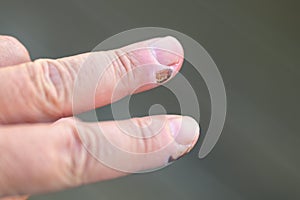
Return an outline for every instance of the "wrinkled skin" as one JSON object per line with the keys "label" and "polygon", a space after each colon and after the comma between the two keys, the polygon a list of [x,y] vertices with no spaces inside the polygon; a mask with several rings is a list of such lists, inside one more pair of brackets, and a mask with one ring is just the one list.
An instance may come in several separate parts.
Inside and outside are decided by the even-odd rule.
{"label": "wrinkled skin", "polygon": [[[131,88],[140,86],[138,80],[147,79],[155,81],[155,77],[160,77],[172,78],[181,68],[183,61],[183,50],[180,44],[176,39],[171,37],[159,38],[141,42],[119,49],[104,52],[88,53],[60,59],[39,59],[35,61],[31,61],[28,51],[17,39],[9,36],[0,36],[0,167],[0,197],[5,200],[12,199],[26,199],[28,194],[35,194],[56,191],[84,184],[120,177],[136,171],[154,169],[167,165],[168,161],[176,159],[189,152],[195,144],[199,136],[199,126],[192,118],[173,115],[146,117],[125,120],[121,123],[131,131],[130,127],[133,121],[139,129],[131,130],[147,138],[141,140],[125,134],[118,127],[115,121],[101,122],[92,124],[83,122],[76,122],[73,117],[72,102],[72,94],[75,80],[80,66],[90,55],[95,56],[94,62],[88,63],[90,72],[86,74],[86,80],[82,80],[83,86],[93,75],[93,68],[98,68],[110,66],[105,72],[96,91],[95,98],[96,108],[112,103],[111,98],[115,86],[122,76],[140,65],[147,64],[161,64],[169,68],[168,74],[157,74],[155,67],[142,74],[130,76],[124,87],[119,93],[119,99],[129,94]],[[104,152],[102,163],[87,151],[79,137],[78,128],[84,130],[84,134],[92,138],[96,135],[94,126],[100,126],[110,142],[127,151],[138,153],[149,153],[160,150],[159,154],[154,159],[143,162],[129,158],[130,167],[120,161],[120,169],[115,169],[105,165],[105,159],[117,158],[121,160],[113,151],[107,140],[98,139],[91,141]],[[152,129],[141,130],[151,120],[155,123],[165,122],[159,133],[152,137],[146,137],[154,134]],[[79,105],[79,111],[86,111],[92,108],[84,103]],[[159,85],[154,84],[139,88],[138,92],[150,89]],[[175,53],[166,52],[156,48],[165,48]],[[161,148],[168,144],[168,148]]]}

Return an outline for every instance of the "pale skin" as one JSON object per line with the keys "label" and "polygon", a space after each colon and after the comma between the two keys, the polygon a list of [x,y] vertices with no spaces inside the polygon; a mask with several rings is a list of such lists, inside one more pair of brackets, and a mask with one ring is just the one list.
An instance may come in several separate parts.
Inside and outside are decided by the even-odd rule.
{"label": "pale skin", "polygon": [[[198,140],[199,134],[199,126],[192,118],[173,115],[153,116],[152,121],[156,123],[167,120],[159,134],[141,141],[122,133],[114,121],[102,122],[92,124],[84,122],[76,123],[73,117],[72,100],[72,94],[76,75],[81,65],[91,53],[82,54],[60,59],[41,59],[32,61],[26,48],[15,38],[8,36],[0,36],[0,188],[0,199],[26,199],[28,195],[56,191],[85,184],[116,178],[130,174],[124,170],[113,169],[101,162],[88,152],[84,147],[78,133],[77,125],[88,134],[93,135],[93,126],[101,126],[106,136],[115,144],[127,151],[133,151],[137,153],[149,153],[160,149],[166,144],[171,144],[168,148],[161,150],[160,154],[152,160],[142,163],[135,160],[128,160],[131,164],[130,172],[153,169],[165,166],[168,161],[176,159],[189,152]],[[106,72],[103,79],[97,88],[95,96],[95,106],[100,107],[111,103],[111,97],[115,86],[122,76],[130,70],[144,64],[159,63],[172,68],[173,74],[171,78],[180,70],[183,62],[183,49],[179,42],[173,37],[164,37],[140,42],[118,49],[102,52],[92,53],[97,56],[97,62],[90,63],[91,73],[95,67],[107,66],[111,62],[111,66]],[[129,87],[138,87],[138,79],[151,79],[150,72],[133,79],[128,79],[128,83],[119,93],[119,98],[129,95]],[[111,148],[107,141],[97,140],[95,144],[109,153]],[[149,122],[149,117],[130,119],[142,127]],[[173,55],[148,46],[164,48],[177,53]],[[138,89],[138,93],[147,90],[159,85],[153,84]],[[92,108],[88,105],[81,103],[78,110],[86,111]],[[142,135],[151,135],[152,129],[139,131]],[[131,124],[129,119],[122,122],[125,126]],[[168,75],[165,70],[163,75],[155,77],[163,78]],[[138,51],[129,51],[137,48],[142,49]],[[94,75],[88,72],[86,76]],[[116,159],[120,155],[113,155]],[[177,134],[180,127],[182,131]],[[82,95],[86,95],[83,90]]]}

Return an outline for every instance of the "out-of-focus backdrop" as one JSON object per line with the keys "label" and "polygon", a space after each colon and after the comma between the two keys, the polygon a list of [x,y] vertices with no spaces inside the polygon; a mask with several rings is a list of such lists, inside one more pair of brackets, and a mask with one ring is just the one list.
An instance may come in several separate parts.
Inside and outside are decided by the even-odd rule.
{"label": "out-of-focus backdrop", "polygon": [[[0,0],[0,34],[13,35],[23,42],[29,50],[33,59],[44,57],[55,58],[90,51],[100,42],[117,33],[134,27],[154,26],[174,29],[190,36],[203,45],[215,61],[223,77],[226,88],[228,101],[228,111],[225,127],[218,143],[209,156],[203,160],[197,158],[199,144],[189,155],[163,170],[147,174],[129,176],[121,179],[98,183],[51,194],[32,196],[32,200],[62,199],[66,200],[97,199],[105,200],[124,199],[132,200],[173,199],[204,200],[267,199],[300,199],[300,128],[299,124],[300,78],[300,27],[299,0],[221,0],[188,0],[184,1],[162,0],[151,0],[147,1],[135,0],[118,1],[88,0],[61,1],[57,0],[39,1]],[[157,103],[164,105],[168,112],[178,113],[178,104],[172,100],[172,95],[161,88],[135,96],[131,100],[131,114],[138,116],[146,115],[150,106]],[[192,67],[185,63],[182,72],[190,81],[200,97],[201,121],[204,132],[207,128],[210,113],[208,92],[202,80],[197,80]],[[97,111],[100,120],[110,119],[111,114],[109,106]]]}

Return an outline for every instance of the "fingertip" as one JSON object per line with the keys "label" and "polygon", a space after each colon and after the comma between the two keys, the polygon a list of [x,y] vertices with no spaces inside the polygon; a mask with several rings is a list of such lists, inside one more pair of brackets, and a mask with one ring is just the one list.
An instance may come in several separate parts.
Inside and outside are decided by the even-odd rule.
{"label": "fingertip", "polygon": [[184,58],[184,51],[183,47],[179,41],[179,40],[174,37],[171,36],[167,36],[156,40],[152,43],[150,43],[151,52],[159,64],[165,65],[174,68],[174,71],[179,71],[182,65]]}
{"label": "fingertip", "polygon": [[199,125],[197,121],[191,117],[187,116],[179,116],[170,119],[170,127],[173,135],[177,143],[183,145],[189,145],[194,146],[196,143],[199,137],[200,133],[200,129]]}

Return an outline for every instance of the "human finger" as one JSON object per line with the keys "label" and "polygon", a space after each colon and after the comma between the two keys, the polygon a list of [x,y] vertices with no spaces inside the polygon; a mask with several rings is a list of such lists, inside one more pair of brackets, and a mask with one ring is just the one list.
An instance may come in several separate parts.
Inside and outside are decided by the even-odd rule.
{"label": "human finger", "polygon": [[72,106],[74,99],[74,90],[75,82],[79,85],[76,97],[76,112],[82,112],[91,109],[109,104],[133,92],[139,92],[147,90],[157,86],[173,77],[179,70],[183,62],[183,49],[178,40],[172,37],[165,37],[145,41],[114,50],[99,52],[88,53],[70,57],[55,60],[47,59],[42,59],[27,63],[22,64],[18,67],[8,67],[0,70],[0,78],[1,82],[0,87],[0,105],[0,122],[5,123],[34,122],[43,122],[54,121],[62,117],[71,116],[74,110]]}
{"label": "human finger", "polygon": [[[95,123],[90,123],[80,122],[70,118],[60,120],[53,124],[17,125],[12,126],[10,125],[0,127],[0,147],[1,151],[0,162],[0,196],[28,194],[35,194],[43,192],[55,191],[84,184],[115,178],[136,172],[154,170],[165,166],[189,152],[195,144],[199,136],[199,126],[196,121],[189,117],[185,117],[173,115],[167,115],[165,116],[155,116],[119,121],[114,121]],[[135,134],[136,137],[124,133],[120,126]],[[132,123],[137,124],[136,128],[133,128]],[[152,128],[157,126],[161,129]],[[100,127],[102,133],[98,132]],[[150,121],[152,126],[148,126]]]}
{"label": "human finger", "polygon": [[17,39],[15,37],[3,35],[0,35],[0,67],[4,67],[13,65],[17,65],[23,63],[31,61],[29,53],[23,44]]}

